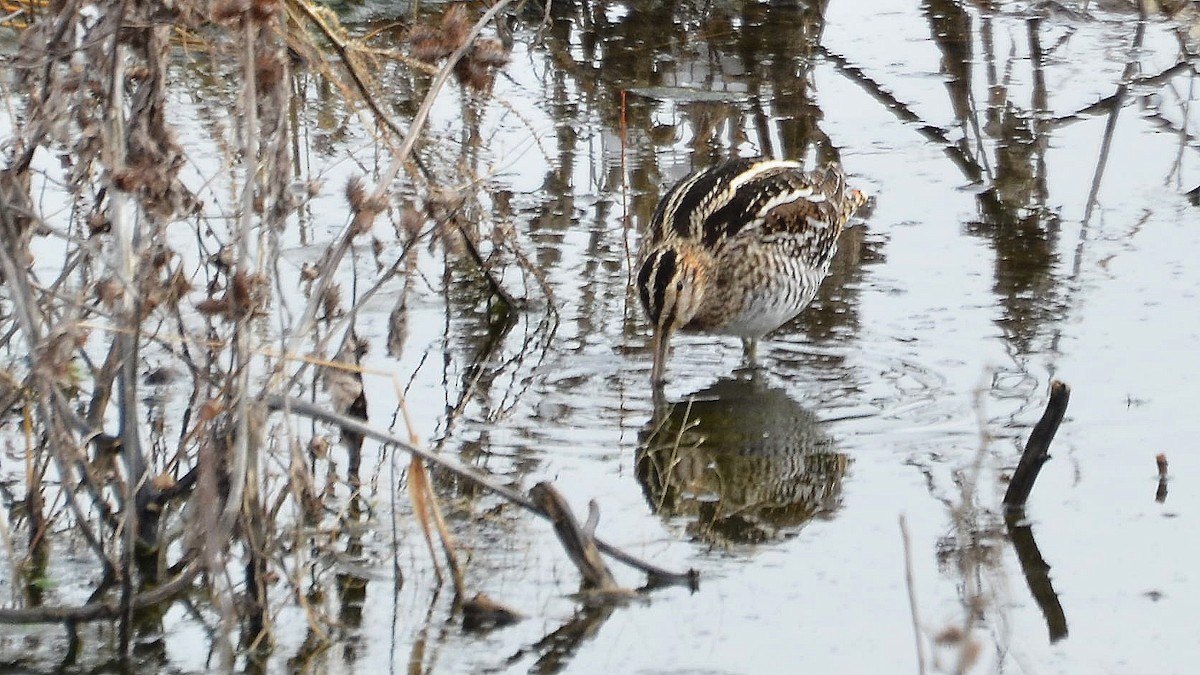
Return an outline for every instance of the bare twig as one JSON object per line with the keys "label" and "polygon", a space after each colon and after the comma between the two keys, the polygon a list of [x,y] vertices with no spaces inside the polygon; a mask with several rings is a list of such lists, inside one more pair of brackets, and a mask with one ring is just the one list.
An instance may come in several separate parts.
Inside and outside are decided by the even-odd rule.
{"label": "bare twig", "polygon": [[1021,458],[1007,489],[1003,501],[1005,508],[1010,511],[1023,509],[1042,466],[1049,458],[1049,446],[1063,418],[1069,399],[1070,390],[1067,384],[1055,379],[1051,384],[1050,397],[1045,412],[1032,431]]}

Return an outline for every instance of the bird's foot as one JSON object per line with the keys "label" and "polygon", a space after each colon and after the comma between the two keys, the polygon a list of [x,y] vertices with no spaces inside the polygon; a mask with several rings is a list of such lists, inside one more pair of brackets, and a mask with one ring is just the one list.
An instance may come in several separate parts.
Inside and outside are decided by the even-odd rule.
{"label": "bird's foot", "polygon": [[757,361],[757,340],[752,338],[742,338],[744,356],[742,365],[733,371],[738,378],[754,379],[762,372],[763,368]]}

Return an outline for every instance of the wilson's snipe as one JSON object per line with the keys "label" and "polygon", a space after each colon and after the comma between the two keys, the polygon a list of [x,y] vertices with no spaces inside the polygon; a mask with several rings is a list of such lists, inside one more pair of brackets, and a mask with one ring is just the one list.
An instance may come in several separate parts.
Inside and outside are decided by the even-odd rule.
{"label": "wilson's snipe", "polygon": [[812,300],[828,271],[843,225],[866,199],[862,192],[847,188],[842,170],[834,164],[813,172],[804,172],[797,161],[733,159],[689,175],[673,187],[659,203],[642,244],[637,285],[643,306],[653,325],[653,383],[662,383],[671,334],[678,330],[741,336],[749,358],[753,359],[757,339],[799,314]]}

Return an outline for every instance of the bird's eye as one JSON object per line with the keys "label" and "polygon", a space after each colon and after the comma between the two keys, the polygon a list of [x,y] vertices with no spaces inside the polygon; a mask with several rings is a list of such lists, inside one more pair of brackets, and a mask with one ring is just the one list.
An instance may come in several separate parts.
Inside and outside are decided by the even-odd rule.
{"label": "bird's eye", "polygon": [[676,289],[677,293],[682,291],[684,287],[684,282],[681,280],[676,282]]}

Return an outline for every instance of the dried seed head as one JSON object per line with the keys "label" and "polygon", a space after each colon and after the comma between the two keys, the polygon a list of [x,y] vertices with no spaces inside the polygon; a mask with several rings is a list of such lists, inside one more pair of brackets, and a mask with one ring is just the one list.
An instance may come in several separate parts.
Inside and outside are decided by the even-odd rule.
{"label": "dried seed head", "polygon": [[455,65],[454,71],[456,78],[460,84],[474,91],[485,91],[490,87],[492,80],[490,68],[469,58],[464,58]]}
{"label": "dried seed head", "polygon": [[437,29],[426,26],[419,26],[412,31],[408,38],[410,46],[410,55],[415,59],[430,64],[434,64],[449,56],[453,50],[447,50],[441,32]]}
{"label": "dried seed head", "polygon": [[948,625],[933,636],[933,640],[936,644],[943,645],[955,645],[963,642],[966,636],[962,630],[958,626],[952,625]]}
{"label": "dried seed head", "polygon": [[250,8],[251,15],[254,20],[263,23],[267,22],[277,14],[278,10],[278,0],[255,0]]}
{"label": "dried seed head", "polygon": [[224,298],[207,298],[207,299],[197,302],[194,307],[197,312],[205,316],[211,317],[225,314],[227,305]]}
{"label": "dried seed head", "polygon": [[347,201],[352,211],[356,213],[361,212],[365,207],[368,201],[368,195],[362,177],[357,175],[350,177],[347,181],[344,192]]}
{"label": "dried seed head", "polygon": [[115,309],[117,304],[123,296],[123,285],[114,277],[105,277],[97,283],[94,290],[97,300],[105,307],[111,311]]}
{"label": "dried seed head", "polygon": [[228,311],[237,316],[247,316],[255,310],[254,291],[255,279],[246,273],[239,271],[233,275],[225,296]]}
{"label": "dried seed head", "polygon": [[419,213],[415,207],[410,203],[406,203],[402,208],[400,223],[397,234],[406,244],[418,237],[426,221],[426,217]]}
{"label": "dried seed head", "polygon": [[176,303],[192,291],[192,284],[186,277],[178,267],[169,278],[166,286],[167,288],[166,300],[172,304]]}
{"label": "dried seed head", "polygon": [[285,70],[285,63],[281,54],[276,50],[275,52],[260,53],[255,60],[255,75],[257,92],[261,95],[271,92],[282,83]]}
{"label": "dried seed head", "polygon": [[219,23],[231,22],[237,20],[249,10],[249,4],[248,0],[220,0],[212,5],[211,15],[214,22]]}
{"label": "dried seed head", "polygon": [[89,214],[87,218],[87,224],[89,236],[95,236],[101,234],[107,233],[111,231],[111,222],[105,213],[97,210]]}
{"label": "dried seed head", "polygon": [[317,459],[325,458],[328,454],[331,444],[328,438],[321,436],[315,436],[309,441],[308,450],[311,456]]}
{"label": "dried seed head", "polygon": [[499,67],[507,64],[510,59],[510,54],[501,41],[496,38],[486,37],[475,40],[470,53],[470,58],[490,67]]}
{"label": "dried seed head", "polygon": [[151,252],[149,258],[151,268],[155,271],[160,271],[167,266],[176,255],[174,251],[165,246],[160,245],[154,247]]}
{"label": "dried seed head", "polygon": [[337,316],[340,307],[341,295],[340,286],[337,284],[329,284],[326,288],[322,297],[321,301],[325,319],[331,319]]}
{"label": "dried seed head", "polygon": [[348,413],[364,391],[361,371],[359,364],[367,348],[366,342],[358,339],[352,332],[332,360],[333,364],[324,368],[323,380],[335,410],[343,414]]}
{"label": "dried seed head", "polygon": [[414,28],[409,35],[410,53],[415,59],[432,64],[448,57],[464,43],[471,27],[464,4],[454,4],[443,14],[439,28],[424,25]]}
{"label": "dried seed head", "polygon": [[360,211],[355,216],[351,223],[351,236],[356,237],[371,231],[373,215],[365,211]]}
{"label": "dried seed head", "polygon": [[463,205],[465,198],[461,191],[452,188],[432,187],[426,201],[426,210],[428,217],[439,223],[452,220],[457,212]]}
{"label": "dried seed head", "polygon": [[236,252],[231,246],[222,246],[217,253],[209,258],[209,263],[219,270],[228,270],[233,267],[236,257]]}
{"label": "dried seed head", "polygon": [[458,49],[464,43],[471,28],[471,23],[464,3],[455,3],[448,8],[442,18],[441,25],[443,37],[451,52]]}
{"label": "dried seed head", "polygon": [[388,355],[394,358],[399,358],[402,354],[408,335],[408,312],[406,300],[407,292],[407,287],[402,291],[399,301],[390,314],[388,322],[387,349]]}
{"label": "dried seed head", "polygon": [[379,213],[385,210],[388,204],[384,197],[368,195],[361,182],[353,179],[347,183],[346,194],[354,216],[351,226],[353,237],[370,232],[374,222]]}
{"label": "dried seed head", "polygon": [[209,399],[201,405],[200,409],[199,420],[202,422],[207,422],[216,418],[219,413],[223,410],[223,405],[219,399]]}
{"label": "dried seed head", "polygon": [[455,74],[460,83],[469,88],[478,91],[483,91],[489,88],[494,78],[494,74],[496,69],[508,63],[510,54],[501,41],[495,38],[477,38],[466,55],[455,65]]}

